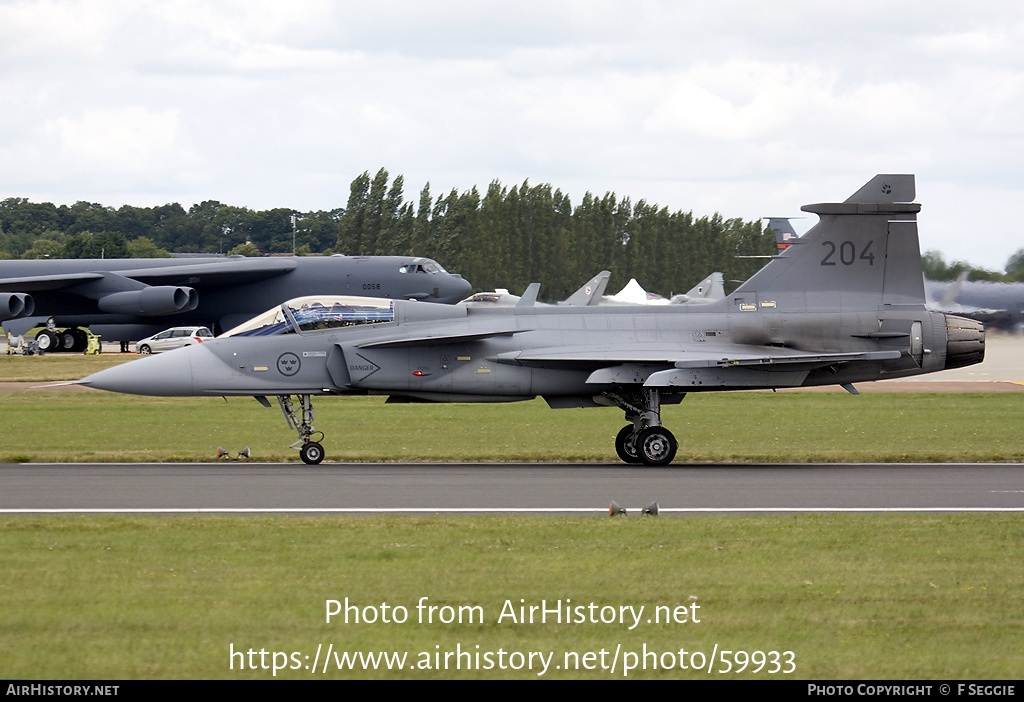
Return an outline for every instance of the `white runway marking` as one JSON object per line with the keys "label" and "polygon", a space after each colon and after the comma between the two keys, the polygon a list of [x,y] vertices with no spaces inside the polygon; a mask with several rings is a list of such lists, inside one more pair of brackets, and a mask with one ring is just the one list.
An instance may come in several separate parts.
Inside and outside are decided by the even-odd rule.
{"label": "white runway marking", "polygon": [[[608,513],[608,507],[582,508],[561,507],[541,508],[385,508],[212,508],[38,508],[0,509],[0,514],[205,514],[228,513],[320,513],[324,514],[337,513],[432,513],[439,514],[476,513]],[[670,508],[660,507],[658,513],[803,513],[826,512],[844,513],[975,512],[1024,512],[1024,507],[893,507],[889,508],[857,507],[704,507]],[[642,507],[626,508],[628,515],[641,515]]]}

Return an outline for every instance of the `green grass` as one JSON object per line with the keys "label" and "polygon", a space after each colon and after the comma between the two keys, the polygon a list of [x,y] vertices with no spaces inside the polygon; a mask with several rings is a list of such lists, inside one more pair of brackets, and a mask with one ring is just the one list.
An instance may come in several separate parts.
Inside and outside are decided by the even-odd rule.
{"label": "green grass", "polygon": [[[1024,525],[1017,515],[969,514],[965,515],[825,515],[626,519],[511,517],[191,517],[43,516],[0,519],[0,552],[4,553],[4,575],[0,583],[0,658],[7,678],[272,678],[272,671],[231,669],[230,649],[300,652],[302,666],[312,662],[318,643],[350,651],[405,651],[417,663],[420,652],[473,651],[542,651],[562,664],[565,652],[632,651],[713,651],[793,651],[796,679],[1016,679],[1024,667],[1024,571],[1018,562]],[[506,600],[515,605],[569,600],[577,605],[646,607],[638,627],[608,623],[516,623],[497,620]],[[406,607],[410,618],[402,624],[325,622],[326,601],[347,599],[361,608]],[[536,671],[407,670],[387,672],[330,670],[326,677],[437,678],[537,678]],[[435,606],[478,606],[484,621],[418,623],[415,605],[422,596]],[[674,669],[634,671],[630,677],[734,679],[785,675],[723,674]],[[700,623],[646,623],[653,607],[694,605]],[[621,663],[615,676],[607,670],[549,670],[546,678],[622,678]],[[304,668],[278,671],[277,678],[320,678]]]}
{"label": "green grass", "polygon": [[[1024,415],[1024,393],[868,393],[855,397],[842,393],[722,393],[692,393],[680,404],[663,407],[663,423],[675,433],[681,445],[675,462],[777,462],[1024,461],[1024,439],[1019,430],[1019,418]],[[70,393],[41,391],[0,392],[5,421],[0,428],[0,461],[212,461],[219,445],[234,453],[249,445],[256,460],[297,461],[297,452],[289,448],[296,438],[276,406],[268,411],[249,398],[151,398],[98,392]],[[316,428],[324,432],[328,461],[616,461],[612,440],[625,421],[617,409],[550,410],[542,400],[509,404],[423,404],[385,405],[383,398],[357,397],[315,398]],[[131,355],[49,355],[42,357],[0,356],[0,381],[45,382],[79,377],[135,358]]]}
{"label": "green grass", "polygon": [[107,368],[140,358],[136,355],[105,354],[97,355],[71,354],[48,354],[42,356],[0,355],[0,382],[42,382],[78,379]]}
{"label": "green grass", "polygon": [[[472,652],[542,652],[560,666],[567,652],[655,652],[702,651],[793,651],[798,679],[1016,679],[1024,667],[1024,573],[1019,559],[1024,523],[1016,514],[910,515],[885,514],[603,519],[540,517],[221,517],[20,516],[0,519],[0,669],[8,679],[272,678],[271,669],[243,670],[229,650],[298,653],[277,661],[306,666],[320,644],[354,652],[408,652],[407,669],[398,672],[281,670],[276,677],[536,678],[537,670],[428,670],[409,666],[461,647]],[[680,439],[680,461],[1024,461],[1024,441],[1019,430],[1024,394],[697,393],[664,410],[664,421]],[[100,461],[211,460],[218,444],[235,451],[248,444],[258,460],[297,460],[281,412],[262,408],[251,399],[148,398],[101,393],[1,392],[0,461]],[[316,420],[331,460],[604,460],[616,462],[611,440],[624,421],[617,409],[551,410],[541,401],[503,405],[385,405],[382,398],[318,398]],[[644,622],[632,630],[618,624],[498,623],[503,604],[571,600],[574,605],[645,606]],[[79,377],[125,357],[0,358],[0,379],[44,381]],[[411,619],[403,624],[325,622],[326,601],[346,599],[363,607],[405,606]],[[436,606],[479,606],[484,622],[417,624],[415,605],[423,597]],[[634,671],[630,677],[725,679],[772,676],[748,670],[738,675],[678,669]],[[699,605],[700,623],[647,624],[651,608]],[[549,670],[545,678],[622,678],[621,661],[615,675],[606,670]]]}
{"label": "green grass", "polygon": [[[1018,428],[1024,412],[1024,393],[931,394],[761,393],[692,393],[680,405],[664,407],[663,420],[680,441],[676,462],[770,462],[1019,461],[1024,459],[1024,438]],[[213,461],[218,445],[234,453],[249,445],[255,460],[297,461],[297,452],[289,448],[296,438],[277,407],[265,409],[249,398],[151,398],[96,392],[69,393],[32,391],[0,393],[5,420],[0,430],[0,461]],[[379,397],[316,397],[316,428],[324,432],[328,461],[616,461],[612,439],[624,422],[621,412],[611,408],[552,410],[541,400],[509,404],[387,404]]]}

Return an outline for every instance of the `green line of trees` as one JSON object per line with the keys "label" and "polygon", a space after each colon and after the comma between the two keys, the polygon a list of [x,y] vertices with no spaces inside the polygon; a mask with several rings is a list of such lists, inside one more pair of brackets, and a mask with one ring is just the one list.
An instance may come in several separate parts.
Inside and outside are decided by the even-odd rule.
{"label": "green line of trees", "polygon": [[[723,272],[728,282],[745,280],[765,262],[737,256],[767,256],[775,252],[774,236],[760,222],[726,218],[719,214],[703,217],[608,193],[600,197],[587,192],[578,204],[552,185],[524,183],[507,186],[495,180],[482,192],[477,188],[434,195],[426,184],[415,202],[405,200],[403,176],[391,177],[383,167],[375,175],[365,172],[353,179],[345,208],[302,213],[286,208],[256,211],[210,200],[185,209],[177,203],[147,208],[128,206],[116,208],[86,202],[57,206],[15,197],[0,201],[0,258],[79,258],[158,257],[180,252],[256,255],[292,253],[293,243],[298,254],[415,255],[434,258],[450,271],[460,273],[481,290],[503,287],[519,293],[531,282],[541,282],[543,300],[562,299],[603,268],[612,272],[609,290],[614,292],[634,276],[648,289],[665,295],[684,292],[714,270]],[[967,264],[946,264],[935,251],[922,258],[930,279],[955,279]],[[972,278],[1014,279],[985,271]],[[1024,277],[1024,250],[1014,270]]]}
{"label": "green line of trees", "polygon": [[603,268],[612,271],[611,292],[635,276],[647,289],[665,294],[684,292],[712,271],[722,271],[728,280],[745,280],[764,262],[740,258],[736,255],[770,255],[775,242],[760,222],[711,216],[702,218],[609,193],[599,197],[588,193],[574,206],[568,195],[548,184],[523,183],[509,187],[494,180],[483,193],[477,188],[434,196],[427,183],[414,203],[405,199],[403,176],[391,178],[384,168],[372,176],[366,171],[352,181],[346,207],[333,210],[301,213],[285,208],[257,211],[208,200],[186,209],[176,203],[150,208],[127,206],[116,208],[86,202],[57,206],[13,197],[0,202],[0,258],[80,258],[155,257],[184,252],[255,255],[292,253],[293,241],[292,215],[296,216],[294,243],[298,254],[413,255],[429,257],[470,280],[478,291],[502,286],[519,293],[531,282],[541,282],[543,299],[562,299]]}
{"label": "green line of trees", "polygon": [[939,281],[954,281],[966,272],[968,280],[975,281],[1008,282],[1024,282],[1024,249],[1020,249],[1008,259],[1003,272],[996,272],[976,267],[964,261],[958,260],[947,263],[940,252],[931,250],[922,255],[922,264],[925,276],[928,280]]}
{"label": "green line of trees", "polygon": [[667,294],[686,291],[711,272],[722,271],[727,279],[744,280],[763,264],[764,260],[736,259],[736,255],[770,255],[775,249],[774,236],[758,221],[746,222],[717,215],[697,219],[689,212],[672,212],[641,200],[635,204],[610,192],[601,198],[588,193],[574,207],[568,195],[548,184],[532,185],[528,182],[508,187],[494,180],[482,194],[477,188],[433,197],[428,183],[420,192],[417,207],[404,200],[402,175],[389,182],[388,172],[382,169],[372,178],[367,171],[353,181],[347,206],[340,219],[336,250],[343,253],[386,254],[413,254],[431,257],[470,280],[478,290],[505,287],[519,293],[531,282],[542,282],[542,297],[561,300],[602,269],[611,270],[610,292],[636,277],[647,289]]}
{"label": "green line of trees", "polygon": [[[70,206],[30,202],[24,198],[8,198],[0,202],[0,258],[102,258],[167,256],[167,252],[228,253],[240,248],[252,255],[263,253],[290,253],[292,249],[291,209],[280,208],[260,212],[215,201],[205,201],[186,210],[177,203],[148,208],[125,206],[117,208],[82,201]],[[303,214],[295,242],[303,253],[325,252],[336,243],[338,221],[343,210],[332,212],[312,212]]]}

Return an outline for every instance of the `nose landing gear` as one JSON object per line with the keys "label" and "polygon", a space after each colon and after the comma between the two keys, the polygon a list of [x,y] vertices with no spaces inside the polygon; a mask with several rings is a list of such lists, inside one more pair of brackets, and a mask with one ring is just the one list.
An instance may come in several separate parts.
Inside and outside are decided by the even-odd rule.
{"label": "nose landing gear", "polygon": [[[290,396],[279,396],[278,401],[290,427],[298,432],[299,438],[292,446],[292,448],[299,447],[299,454],[302,461],[307,464],[312,465],[318,464],[325,458],[325,452],[319,441],[323,440],[323,433],[314,429],[313,424],[314,413],[310,395],[299,395],[302,417],[300,421],[297,415]],[[311,440],[317,435],[317,441]]]}

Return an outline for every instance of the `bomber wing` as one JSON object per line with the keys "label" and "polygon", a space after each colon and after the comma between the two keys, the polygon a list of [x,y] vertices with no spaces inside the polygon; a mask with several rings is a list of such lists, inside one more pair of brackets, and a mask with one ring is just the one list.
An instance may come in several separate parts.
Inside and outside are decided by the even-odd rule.
{"label": "bomber wing", "polygon": [[0,278],[0,292],[37,292],[63,289],[114,276],[127,278],[151,285],[196,285],[213,287],[257,282],[295,270],[297,264],[293,260],[230,259],[223,261],[162,266],[147,266],[131,269],[119,269],[115,271],[73,272],[44,275]]}
{"label": "bomber wing", "polygon": [[18,277],[0,279],[0,292],[35,292],[57,290],[88,282],[103,279],[103,273],[70,273],[66,274]]}
{"label": "bomber wing", "polygon": [[209,263],[151,267],[147,267],[118,271],[120,275],[153,285],[185,285],[207,287],[227,286],[258,282],[295,270],[297,263],[290,259],[241,258]]}

